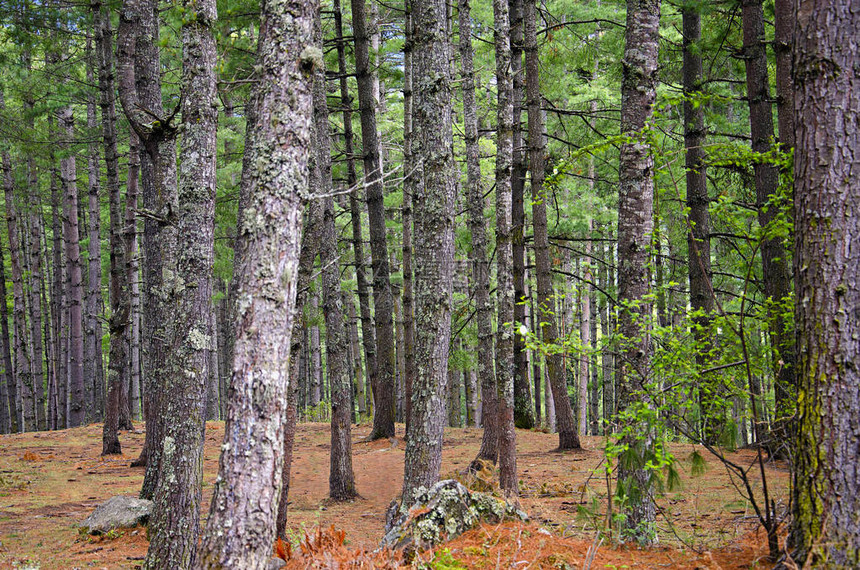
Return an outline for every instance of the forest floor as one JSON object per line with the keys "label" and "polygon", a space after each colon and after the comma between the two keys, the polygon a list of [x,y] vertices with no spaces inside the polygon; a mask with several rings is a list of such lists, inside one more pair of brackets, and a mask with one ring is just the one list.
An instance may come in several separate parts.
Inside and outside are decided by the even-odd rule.
{"label": "forest floor", "polygon": [[[579,568],[599,568],[765,568],[766,541],[749,503],[742,498],[722,465],[700,449],[707,463],[704,473],[693,477],[691,455],[697,448],[690,444],[671,444],[683,485],[659,497],[659,546],[645,550],[616,545],[596,528],[604,528],[607,484],[603,469],[602,437],[583,437],[584,451],[559,453],[550,451],[557,445],[557,435],[517,430],[521,505],[531,518],[530,524],[485,525],[418,557],[429,568]],[[100,424],[75,429],[0,436],[0,569],[23,568],[57,569],[88,568],[132,569],[140,566],[148,545],[145,529],[132,529],[101,537],[79,536],[76,526],[99,504],[114,495],[137,495],[144,469],[128,467],[141,451],[144,435],[141,429],[120,434],[125,455],[102,459]],[[305,534],[332,525],[345,531],[345,550],[374,549],[382,536],[386,509],[401,489],[404,457],[403,425],[399,424],[396,438],[365,443],[369,425],[353,427],[353,461],[360,498],[350,503],[328,503],[329,429],[325,423],[300,423],[297,434],[290,493],[290,536],[295,551]],[[442,476],[459,478],[480,447],[481,429],[445,429]],[[208,512],[223,431],[223,422],[207,423],[202,516]],[[768,486],[780,512],[785,510],[789,476],[785,463],[766,463]],[[735,462],[748,467],[758,497],[761,489],[755,451],[743,450],[727,455]]]}

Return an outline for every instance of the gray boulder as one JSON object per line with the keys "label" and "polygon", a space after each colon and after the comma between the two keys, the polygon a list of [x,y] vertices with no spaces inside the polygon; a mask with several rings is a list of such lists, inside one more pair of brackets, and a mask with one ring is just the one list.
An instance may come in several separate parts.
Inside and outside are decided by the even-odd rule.
{"label": "gray boulder", "polygon": [[528,515],[517,507],[505,501],[484,493],[472,492],[456,480],[442,480],[428,489],[419,489],[409,510],[397,516],[389,516],[381,546],[411,550],[423,550],[455,537],[483,522],[494,524],[507,520],[528,520]]}
{"label": "gray boulder", "polygon": [[128,528],[147,524],[152,508],[152,501],[129,496],[114,496],[97,507],[81,524],[79,528],[80,533],[97,534],[103,534],[119,528]]}

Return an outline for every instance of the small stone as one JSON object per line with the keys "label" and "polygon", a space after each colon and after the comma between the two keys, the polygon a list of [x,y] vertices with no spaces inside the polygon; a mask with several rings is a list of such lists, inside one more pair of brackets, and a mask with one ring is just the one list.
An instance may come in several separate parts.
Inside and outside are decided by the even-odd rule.
{"label": "small stone", "polygon": [[90,534],[102,534],[118,528],[130,528],[147,523],[152,510],[152,501],[129,496],[114,496],[97,507],[80,525],[79,532]]}

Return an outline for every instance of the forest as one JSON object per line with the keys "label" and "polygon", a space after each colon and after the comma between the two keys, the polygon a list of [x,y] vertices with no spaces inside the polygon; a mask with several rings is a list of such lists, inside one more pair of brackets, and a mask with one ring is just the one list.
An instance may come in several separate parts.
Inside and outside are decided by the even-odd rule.
{"label": "forest", "polygon": [[[860,0],[348,0],[0,0],[0,568],[104,567],[158,569],[575,567],[860,568],[860,370],[860,151]],[[80,520],[114,495],[136,495],[148,505],[146,526],[78,534]]]}

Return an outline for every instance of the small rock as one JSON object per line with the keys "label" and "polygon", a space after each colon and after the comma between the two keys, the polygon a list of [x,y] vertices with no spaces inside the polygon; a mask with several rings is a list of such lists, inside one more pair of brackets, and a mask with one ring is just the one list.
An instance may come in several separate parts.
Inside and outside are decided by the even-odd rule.
{"label": "small rock", "polygon": [[386,533],[381,542],[381,546],[409,550],[423,550],[455,537],[483,522],[498,523],[505,519],[528,520],[528,515],[513,505],[485,493],[472,492],[456,480],[442,480],[428,489],[419,489],[412,506],[404,513],[386,525]]}
{"label": "small rock", "polygon": [[269,560],[266,570],[279,570],[285,566],[286,566],[286,562],[280,558],[273,558]]}
{"label": "small rock", "polygon": [[97,534],[102,534],[118,528],[130,528],[147,523],[152,510],[152,501],[128,496],[114,496],[97,507],[81,524],[79,528],[80,533]]}

